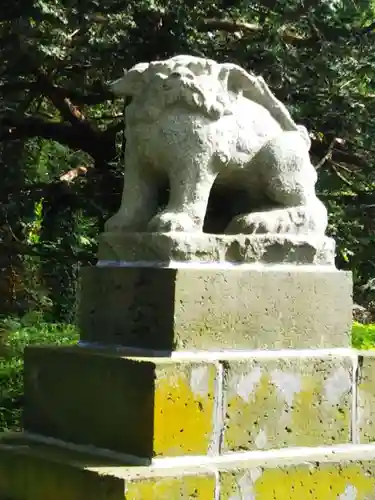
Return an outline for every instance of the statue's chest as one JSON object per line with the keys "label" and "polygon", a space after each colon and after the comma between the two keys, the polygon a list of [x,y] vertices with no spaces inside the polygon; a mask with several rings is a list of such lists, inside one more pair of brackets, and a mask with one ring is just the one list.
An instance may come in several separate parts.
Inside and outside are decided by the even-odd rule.
{"label": "statue's chest", "polygon": [[171,145],[195,138],[198,142],[200,137],[205,135],[205,131],[210,129],[211,122],[200,115],[192,113],[191,110],[186,110],[182,108],[171,112],[167,110],[152,119],[150,115],[143,115],[137,114],[131,115],[127,115],[126,126],[126,137],[133,142],[145,147],[147,142],[149,146],[164,144]]}

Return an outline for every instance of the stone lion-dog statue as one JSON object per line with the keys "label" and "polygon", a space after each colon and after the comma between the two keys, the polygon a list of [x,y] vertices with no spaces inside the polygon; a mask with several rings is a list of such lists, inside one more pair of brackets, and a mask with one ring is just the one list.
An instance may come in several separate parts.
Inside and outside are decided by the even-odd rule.
{"label": "stone lion-dog statue", "polygon": [[[315,192],[317,173],[309,158],[310,140],[306,128],[294,122],[285,106],[274,96],[262,77],[256,76],[231,63],[219,64],[213,60],[185,55],[180,55],[165,60],[138,64],[110,85],[114,96],[133,98],[126,109],[126,139],[124,185],[120,210],[106,222],[106,232],[175,232],[202,232],[211,189],[216,180],[224,186],[236,185],[245,191],[258,208],[262,207],[262,200],[267,199],[272,203],[271,208],[240,213],[230,221],[223,234],[279,233],[300,235],[313,233],[324,234],[327,226],[327,211]],[[158,210],[157,193],[161,183],[167,177],[169,185],[169,200],[164,210]]]}

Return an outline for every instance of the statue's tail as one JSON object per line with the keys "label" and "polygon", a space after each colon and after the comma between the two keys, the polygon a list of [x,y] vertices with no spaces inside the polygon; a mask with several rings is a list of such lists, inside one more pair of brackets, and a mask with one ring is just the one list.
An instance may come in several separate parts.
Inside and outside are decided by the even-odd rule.
{"label": "statue's tail", "polygon": [[239,66],[229,63],[223,63],[219,74],[219,78],[228,90],[235,93],[241,93],[244,97],[257,103],[267,109],[273,118],[279,123],[283,130],[288,131],[297,131],[301,134],[309,150],[311,146],[311,141],[307,129],[303,126],[295,123],[285,105],[276,98],[262,77],[252,74],[247,72]]}
{"label": "statue's tail", "polygon": [[276,97],[272,92],[262,77],[252,76],[252,88],[247,91],[245,91],[243,95],[248,98],[254,100],[265,107],[285,131],[298,131],[306,143],[309,151],[312,144],[307,130],[304,126],[295,123],[285,105],[280,101]]}

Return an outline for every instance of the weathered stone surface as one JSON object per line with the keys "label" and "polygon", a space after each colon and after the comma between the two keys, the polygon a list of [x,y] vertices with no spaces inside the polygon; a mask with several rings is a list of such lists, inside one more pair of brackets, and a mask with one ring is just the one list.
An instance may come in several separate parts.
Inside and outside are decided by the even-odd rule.
{"label": "weathered stone surface", "polygon": [[[230,232],[298,234],[324,234],[327,226],[327,211],[315,193],[317,173],[308,156],[311,142],[306,128],[294,122],[285,106],[275,97],[263,79],[247,72],[235,64],[219,64],[212,60],[184,55],[179,55],[166,60],[137,64],[111,85],[113,92],[119,96],[132,96],[132,101],[126,109],[126,137],[124,186],[121,208],[106,224],[106,231],[172,231],[199,232],[203,230],[209,196],[214,183],[223,177],[226,184],[242,187],[251,201],[238,215],[242,216],[226,229]],[[161,183],[167,179],[170,189],[168,204],[164,210],[159,209],[157,195]]]}
{"label": "weathered stone surface", "polygon": [[125,500],[170,500],[174,499],[183,500],[191,500],[195,499],[208,500],[215,499],[215,495],[216,483],[214,474],[208,475],[182,475],[179,477],[159,477],[134,479],[127,484]]}
{"label": "weathered stone surface", "polygon": [[96,455],[94,448],[91,453],[72,451],[50,444],[40,444],[21,437],[17,439],[4,439],[0,441],[0,497],[14,500],[125,500],[190,500],[194,498],[211,500],[215,498],[215,475],[207,471],[188,471],[186,475],[180,470],[174,471],[173,466],[154,472],[147,467],[132,467],[117,459]]}
{"label": "weathered stone surface", "polygon": [[128,262],[162,263],[179,262],[251,264],[255,263],[272,264],[276,263],[297,264],[334,265],[335,259],[335,243],[333,239],[318,235],[301,236],[285,235],[218,235],[198,233],[115,233],[104,233],[99,236],[99,261],[108,261],[114,263],[119,261]]}
{"label": "weathered stone surface", "polygon": [[358,436],[361,443],[375,442],[375,353],[368,352],[359,357],[359,371],[357,395],[358,406],[357,417],[357,424]]}
{"label": "weathered stone surface", "polygon": [[185,268],[181,269],[98,267],[85,268],[81,270],[81,290],[79,294],[78,321],[83,341],[123,345],[163,350],[210,349],[231,349],[349,347],[352,318],[351,307],[351,294],[352,286],[350,273],[320,268],[317,272],[297,266],[289,270],[267,268],[258,270]]}
{"label": "weathered stone surface", "polygon": [[255,467],[251,469],[224,473],[221,476],[220,500],[299,500],[303,499],[310,500],[373,500],[375,496],[375,460],[369,462],[365,461],[348,462],[350,461],[335,464],[322,462],[308,463],[302,463],[298,465],[286,467],[281,466],[272,468]]}
{"label": "weathered stone surface", "polygon": [[315,359],[306,357],[301,358],[257,360],[238,362],[228,362],[225,377],[224,403],[225,425],[223,444],[223,451],[235,451],[278,448],[292,446],[315,446],[350,442],[351,437],[350,432],[352,412],[352,400],[353,360],[349,357]]}
{"label": "weathered stone surface", "polygon": [[214,410],[214,392],[216,368],[213,363],[174,362],[170,359],[160,358],[126,358],[116,354],[88,351],[83,348],[33,347],[26,349],[25,360],[25,408],[24,421],[26,430],[74,443],[90,445],[144,457],[207,454],[213,442]]}

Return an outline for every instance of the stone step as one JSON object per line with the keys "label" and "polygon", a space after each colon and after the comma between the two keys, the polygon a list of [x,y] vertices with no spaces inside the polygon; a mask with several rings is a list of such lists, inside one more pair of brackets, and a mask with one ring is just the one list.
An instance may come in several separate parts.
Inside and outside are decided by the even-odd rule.
{"label": "stone step", "polygon": [[364,357],[353,350],[345,349],[292,351],[264,351],[200,353],[175,353],[170,357],[133,357],[112,351],[74,347],[29,347],[25,353],[25,405],[24,426],[27,431],[78,444],[95,446],[143,458],[207,455],[217,455],[241,451],[280,448],[294,446],[318,446],[375,441],[375,431],[372,423],[375,417],[375,358],[369,354]]}
{"label": "stone step", "polygon": [[77,449],[69,445],[58,445],[52,441],[39,442],[26,434],[3,436],[0,442],[0,496],[15,500],[133,500],[232,500],[236,499],[257,500],[339,500],[371,500],[375,498],[375,444],[363,445],[342,445],[334,447],[294,448],[278,450],[236,453],[219,457],[189,457],[166,459],[157,459],[149,466],[132,465],[117,454],[110,455],[90,447]]}

